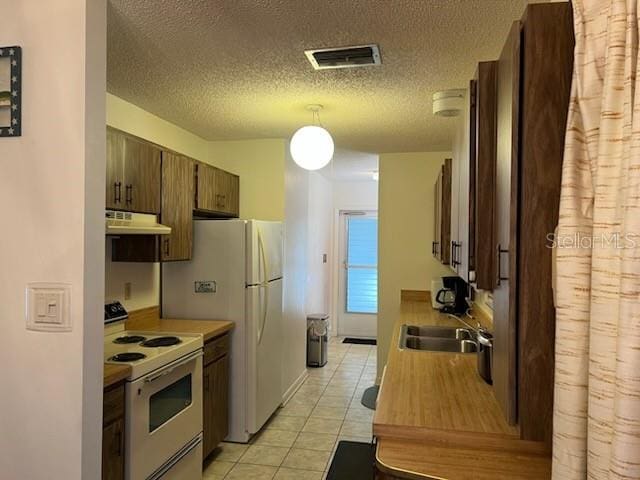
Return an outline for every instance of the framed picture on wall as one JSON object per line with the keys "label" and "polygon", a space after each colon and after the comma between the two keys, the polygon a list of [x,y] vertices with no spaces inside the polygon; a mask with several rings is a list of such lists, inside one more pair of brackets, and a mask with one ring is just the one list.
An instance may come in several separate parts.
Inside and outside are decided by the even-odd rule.
{"label": "framed picture on wall", "polygon": [[0,47],[0,137],[12,137],[21,135],[21,101],[22,97],[21,86],[21,68],[22,52],[20,47],[13,46],[11,47]]}

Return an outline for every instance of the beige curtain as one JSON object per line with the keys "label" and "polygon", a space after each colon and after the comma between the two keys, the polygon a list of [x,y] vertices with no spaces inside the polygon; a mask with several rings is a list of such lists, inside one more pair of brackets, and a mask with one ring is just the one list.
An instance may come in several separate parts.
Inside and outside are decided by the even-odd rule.
{"label": "beige curtain", "polygon": [[573,0],[576,46],[572,96],[567,129],[556,256],[557,320],[553,456],[553,479],[640,479],[640,111],[636,77],[638,49],[638,0]]}

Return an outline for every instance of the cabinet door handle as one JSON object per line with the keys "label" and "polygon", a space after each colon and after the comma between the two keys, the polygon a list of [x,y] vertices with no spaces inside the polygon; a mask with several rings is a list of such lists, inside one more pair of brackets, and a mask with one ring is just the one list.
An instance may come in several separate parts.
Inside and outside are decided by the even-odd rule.
{"label": "cabinet door handle", "polygon": [[507,276],[502,276],[502,274],[501,255],[505,253],[509,253],[509,249],[502,249],[500,244],[498,244],[497,247],[497,285],[501,285],[501,281],[506,281],[510,278]]}
{"label": "cabinet door handle", "polygon": [[115,182],[114,185],[114,203],[120,203],[121,201],[121,182]]}
{"label": "cabinet door handle", "polygon": [[131,184],[127,185],[126,186],[126,202],[127,204],[131,204],[132,202],[132,193],[133,185]]}
{"label": "cabinet door handle", "polygon": [[169,246],[170,241],[168,238],[166,239],[164,239],[164,253],[167,258],[169,256],[170,248],[170,244]]}
{"label": "cabinet door handle", "polygon": [[459,265],[462,263],[459,261],[458,252],[458,248],[461,248],[462,244],[461,242],[457,242],[453,241],[452,244],[453,249],[452,260],[452,264],[454,267]]}
{"label": "cabinet door handle", "polygon": [[454,267],[456,266],[455,253],[456,252],[455,245],[455,241],[451,241],[450,254],[451,265]]}

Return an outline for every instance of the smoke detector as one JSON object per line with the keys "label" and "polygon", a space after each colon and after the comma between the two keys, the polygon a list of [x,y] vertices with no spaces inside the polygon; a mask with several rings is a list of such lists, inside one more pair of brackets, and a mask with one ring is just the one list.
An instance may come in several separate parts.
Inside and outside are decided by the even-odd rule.
{"label": "smoke detector", "polygon": [[445,117],[449,117],[458,116],[463,108],[465,91],[464,89],[450,89],[448,90],[440,91],[433,94],[433,114]]}
{"label": "smoke detector", "polygon": [[381,58],[378,45],[374,44],[334,48],[330,48],[306,50],[305,54],[315,70],[351,68],[363,67],[381,65]]}

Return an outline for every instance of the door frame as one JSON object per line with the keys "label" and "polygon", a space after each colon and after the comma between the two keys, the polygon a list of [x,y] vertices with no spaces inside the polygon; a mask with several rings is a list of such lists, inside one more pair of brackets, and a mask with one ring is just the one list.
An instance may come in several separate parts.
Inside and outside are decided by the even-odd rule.
{"label": "door frame", "polygon": [[[333,242],[332,249],[334,253],[331,268],[331,282],[332,286],[331,293],[331,336],[338,336],[341,309],[340,294],[340,277],[343,273],[342,260],[340,257],[341,249],[341,242],[343,233],[341,230],[341,212],[360,212],[375,213],[379,218],[379,212],[378,205],[358,205],[356,206],[344,206],[334,209],[333,234]],[[368,314],[374,317],[377,324],[377,314]],[[376,338],[377,336],[377,327],[376,329]]]}

